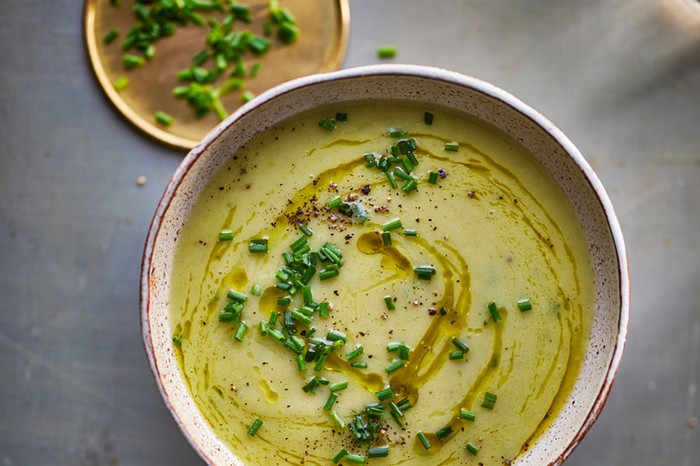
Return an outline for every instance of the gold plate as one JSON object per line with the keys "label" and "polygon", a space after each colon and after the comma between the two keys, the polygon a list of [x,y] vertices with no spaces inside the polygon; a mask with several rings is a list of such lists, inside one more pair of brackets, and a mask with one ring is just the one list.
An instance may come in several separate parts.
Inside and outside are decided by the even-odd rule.
{"label": "gold plate", "polygon": [[[160,141],[180,148],[191,149],[220,121],[213,111],[198,119],[193,110],[184,100],[173,98],[172,89],[181,84],[176,77],[177,71],[192,66],[192,58],[205,47],[206,36],[210,28],[191,25],[177,29],[173,36],[160,39],[156,44],[156,53],[152,61],[139,68],[127,71],[123,69],[121,43],[136,20],[131,8],[134,2],[124,1],[120,7],[113,7],[108,0],[86,0],[84,12],[85,37],[88,51],[97,79],[110,100],[125,117],[144,132]],[[276,39],[268,52],[261,57],[246,56],[244,60],[249,69],[254,63],[261,63],[260,73],[254,78],[245,78],[245,89],[257,94],[285,81],[311,74],[335,70],[341,65],[347,45],[349,22],[348,0],[283,0],[279,3],[295,15],[301,34],[299,40],[291,45],[285,45]],[[247,0],[242,3],[252,6],[253,22],[244,26],[257,34],[262,34],[263,23],[268,14],[268,0]],[[226,110],[231,113],[241,105],[241,90],[221,97]],[[160,110],[172,115],[175,119],[171,126],[165,127],[156,123],[153,115]],[[130,82],[129,86],[117,93],[112,84],[121,76],[126,76]],[[116,29],[120,36],[110,44],[105,44],[103,38],[110,29]],[[220,85],[224,80],[223,76],[214,85]]]}

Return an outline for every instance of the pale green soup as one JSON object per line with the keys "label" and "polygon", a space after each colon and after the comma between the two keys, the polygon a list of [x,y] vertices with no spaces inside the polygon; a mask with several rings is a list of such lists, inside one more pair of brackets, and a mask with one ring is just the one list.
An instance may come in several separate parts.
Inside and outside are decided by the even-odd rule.
{"label": "pale green soup", "polygon": [[[505,464],[529,446],[563,404],[580,369],[593,307],[592,275],[586,239],[570,204],[556,183],[516,141],[472,119],[435,108],[421,108],[389,101],[347,104],[305,114],[261,133],[227,161],[200,195],[178,240],[171,292],[172,329],[183,375],[203,416],[243,462],[250,465],[301,464],[327,465],[345,449],[341,463],[394,464]],[[318,125],[321,119],[335,119],[338,111],[348,115],[331,130]],[[268,252],[249,252],[250,240],[267,239]],[[400,218],[401,226],[384,233],[385,224]],[[232,230],[233,240],[219,241],[220,231]],[[263,421],[254,436],[247,432],[256,419]],[[362,353],[350,361],[347,355],[361,345]],[[232,288],[248,297],[244,298],[226,296]],[[426,110],[435,116],[430,126],[424,120]],[[529,300],[531,310],[520,310],[521,300]],[[392,127],[408,134],[389,134]],[[299,223],[313,232],[307,237]]]}

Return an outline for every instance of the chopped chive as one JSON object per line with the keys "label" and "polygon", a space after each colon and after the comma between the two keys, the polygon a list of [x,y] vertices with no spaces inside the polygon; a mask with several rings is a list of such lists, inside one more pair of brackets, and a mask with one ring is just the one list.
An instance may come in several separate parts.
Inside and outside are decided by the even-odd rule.
{"label": "chopped chive", "polygon": [[113,84],[113,88],[118,92],[122,91],[123,90],[127,87],[128,87],[130,83],[129,79],[125,76],[121,76],[115,80]]}
{"label": "chopped chive", "polygon": [[364,456],[356,454],[347,454],[346,459],[349,463],[358,464],[365,464],[366,460]]}
{"label": "chopped chive", "polygon": [[324,409],[328,411],[331,411],[335,402],[337,398],[337,396],[335,393],[331,393],[328,398],[325,405],[324,404]]}
{"label": "chopped chive", "polygon": [[137,55],[129,54],[125,54],[122,60],[122,64],[124,69],[129,70],[145,65],[145,58]]}
{"label": "chopped chive", "polygon": [[351,367],[359,369],[365,369],[368,367],[366,362],[360,361],[358,362],[353,362],[351,363]]}
{"label": "chopped chive", "polygon": [[244,336],[248,329],[248,325],[243,321],[239,323],[238,328],[234,336],[235,339],[240,342],[243,340]]}
{"label": "chopped chive", "polygon": [[469,347],[464,343],[455,337],[452,337],[451,341],[454,346],[458,348],[461,352],[466,353],[469,351]]}
{"label": "chopped chive", "polygon": [[411,178],[404,183],[401,188],[402,190],[403,191],[407,193],[413,191],[417,189],[417,181],[415,178]]}
{"label": "chopped chive", "polygon": [[[346,456],[348,455],[347,449],[343,448],[333,457],[332,461],[335,465],[336,464]],[[331,415],[337,415],[334,411]]]}
{"label": "chopped chive", "polygon": [[320,280],[325,280],[331,278],[339,276],[339,272],[337,268],[327,268],[325,269],[324,269],[319,272],[319,276]]}
{"label": "chopped chive", "polygon": [[402,223],[400,218],[396,218],[386,223],[382,226],[382,230],[385,232],[394,230],[402,227]]}
{"label": "chopped chive", "polygon": [[348,386],[348,382],[346,380],[332,384],[329,388],[331,392],[335,392],[345,390]]}
{"label": "chopped chive", "polygon": [[347,113],[339,112],[337,114],[336,112],[335,120],[338,122],[347,122],[348,120],[348,115]]}
{"label": "chopped chive", "polygon": [[404,235],[407,236],[416,236],[418,235],[416,230],[412,229],[405,229],[404,231]]}
{"label": "chopped chive", "polygon": [[278,305],[282,307],[288,307],[291,303],[292,299],[291,296],[286,295],[288,296],[283,296],[278,298],[277,302],[277,306]]}
{"label": "chopped chive", "polygon": [[494,394],[487,391],[484,395],[484,399],[482,402],[481,406],[488,409],[492,410],[494,408],[497,398],[498,397]]}
{"label": "chopped chive", "polygon": [[242,103],[246,103],[255,98],[255,94],[252,91],[248,90],[244,92],[243,92],[240,99]]}
{"label": "chopped chive", "polygon": [[303,248],[303,246],[307,245],[308,240],[307,236],[301,236],[293,242],[289,247],[290,250],[295,253],[298,251]]}
{"label": "chopped chive", "polygon": [[392,296],[388,295],[384,297],[384,301],[388,310],[395,310],[395,306],[394,301]]}
{"label": "chopped chive", "polygon": [[458,143],[453,141],[454,142],[446,143],[444,146],[444,151],[447,151],[454,152],[458,151],[459,145]]}
{"label": "chopped chive", "polygon": [[463,359],[464,355],[465,354],[461,351],[454,351],[449,353],[449,358],[450,360],[454,360]]}
{"label": "chopped chive", "polygon": [[439,176],[437,172],[430,171],[429,173],[428,182],[431,184],[436,184]]}
{"label": "chopped chive", "polygon": [[322,317],[329,317],[330,311],[330,303],[326,302],[323,302],[319,303],[319,316]]}
{"label": "chopped chive", "polygon": [[393,414],[398,417],[403,417],[404,415],[400,408],[399,408],[397,404],[392,401],[389,402],[389,407]]}
{"label": "chopped chive", "polygon": [[257,284],[253,284],[255,285],[252,285],[251,290],[250,292],[255,296],[261,296],[262,292],[262,288]]}
{"label": "chopped chive", "polygon": [[520,310],[522,312],[528,311],[532,309],[532,307],[531,303],[529,299],[522,299],[517,302],[517,303]]}
{"label": "chopped chive", "polygon": [[488,304],[488,309],[494,322],[498,322],[502,320],[502,319],[498,311],[496,304],[492,302]]}
{"label": "chopped chive", "polygon": [[345,423],[334,410],[331,414],[331,417],[334,421],[338,429],[342,429],[345,427]]}
{"label": "chopped chive", "polygon": [[118,37],[119,33],[116,29],[111,29],[111,30],[107,32],[103,38],[103,42],[106,44],[110,44],[111,43]]}
{"label": "chopped chive", "polygon": [[451,434],[453,431],[452,427],[448,426],[442,428],[435,432],[435,434],[438,439],[438,440],[442,440]]}
{"label": "chopped chive", "polygon": [[342,202],[342,200],[339,196],[335,196],[328,201],[327,201],[326,205],[328,209],[336,208],[340,206]]}
{"label": "chopped chive", "polygon": [[157,112],[153,114],[153,117],[159,125],[168,126],[172,125],[175,120],[175,119],[163,111],[162,110],[158,110]]}
{"label": "chopped chive", "polygon": [[391,58],[395,57],[397,53],[397,48],[393,45],[382,45],[377,48],[377,54],[378,58],[384,59]]}
{"label": "chopped chive", "polygon": [[252,424],[247,433],[251,436],[254,436],[262,425],[263,421],[258,418],[256,418],[254,422]]}
{"label": "chopped chive", "polygon": [[391,343],[387,344],[387,350],[388,352],[392,352],[398,350],[403,346],[406,345],[402,342],[389,342]]}
{"label": "chopped chive", "polygon": [[305,236],[309,237],[313,235],[313,231],[306,226],[305,224],[301,223],[299,224],[299,228]]}
{"label": "chopped chive", "polygon": [[291,315],[292,319],[302,322],[306,324],[311,324],[312,320],[312,319],[301,312],[297,310],[293,310],[292,312],[291,310]]}
{"label": "chopped chive", "polygon": [[330,341],[339,341],[346,342],[347,340],[347,336],[342,332],[334,330],[330,330],[327,334],[326,339]]}
{"label": "chopped chive", "polygon": [[396,189],[398,186],[397,182],[396,181],[394,173],[390,172],[391,171],[386,171],[386,175],[392,188],[392,189]]}
{"label": "chopped chive", "polygon": [[300,34],[299,28],[295,24],[285,21],[280,24],[277,35],[280,40],[286,44],[291,44],[295,42],[298,38]]}
{"label": "chopped chive", "polygon": [[404,361],[408,361],[410,357],[410,349],[407,345],[402,345],[399,349],[399,358]]}
{"label": "chopped chive", "polygon": [[175,335],[172,337],[172,341],[174,345],[180,347],[182,344],[182,338],[183,338],[181,334],[177,334],[179,335]]}
{"label": "chopped chive", "polygon": [[430,281],[436,273],[435,268],[429,265],[420,266],[414,267],[414,272],[417,278]]}
{"label": "chopped chive", "polygon": [[405,130],[394,128],[390,128],[388,132],[391,137],[394,138],[405,138],[407,135],[407,131]]}
{"label": "chopped chive", "polygon": [[267,336],[268,330],[267,322],[261,321],[258,326],[260,335],[263,336]]}
{"label": "chopped chive", "polygon": [[233,231],[229,230],[223,230],[219,233],[218,237],[218,241],[229,241],[233,240],[234,236]]}
{"label": "chopped chive", "polygon": [[386,246],[390,246],[392,245],[391,234],[389,231],[385,231],[381,234],[383,245]]}
{"label": "chopped chive", "polygon": [[248,297],[245,294],[238,291],[234,289],[229,289],[228,294],[227,292],[227,297],[239,303],[243,303],[247,301]]}
{"label": "chopped chive", "polygon": [[351,352],[347,353],[346,357],[348,361],[351,361],[364,353],[364,349],[362,346],[358,346],[353,350]]}
{"label": "chopped chive", "polygon": [[476,414],[477,413],[468,411],[462,408],[461,407],[459,415],[460,419],[463,419],[468,421],[473,422],[476,420]]}
{"label": "chopped chive", "polygon": [[425,112],[424,115],[424,123],[427,125],[432,125],[434,119],[434,115],[430,112]]}
{"label": "chopped chive", "polygon": [[336,123],[333,119],[324,118],[319,121],[319,126],[326,129],[326,130],[331,131],[335,129],[336,127]]}
{"label": "chopped chive", "polygon": [[223,312],[219,312],[218,318],[219,322],[232,322],[235,320],[236,316],[233,312],[225,311],[221,311]]}
{"label": "chopped chive", "polygon": [[301,372],[306,371],[307,367],[306,362],[303,355],[302,354],[298,354],[296,358],[296,362],[298,370]]}
{"label": "chopped chive", "polygon": [[278,318],[279,315],[278,312],[274,311],[272,311],[270,317],[270,318],[268,321],[268,325],[273,327],[273,329],[276,325]]}
{"label": "chopped chive", "polygon": [[477,455],[478,451],[478,448],[470,442],[468,442],[465,448],[466,450],[467,451],[473,455]]}
{"label": "chopped chive", "polygon": [[417,434],[417,437],[421,443],[424,449],[426,450],[430,449],[432,445],[430,443],[426,437],[423,433],[424,432],[419,431]]}
{"label": "chopped chive", "polygon": [[411,176],[401,167],[396,167],[393,172],[394,175],[406,181],[411,179]]}
{"label": "chopped chive", "polygon": [[375,393],[376,396],[380,402],[382,402],[395,397],[397,395],[396,394],[391,386],[388,387],[383,389]]}
{"label": "chopped chive", "polygon": [[387,457],[389,453],[389,448],[388,444],[383,446],[375,447],[374,448],[370,448],[368,452],[368,457],[371,458]]}
{"label": "chopped chive", "polygon": [[285,340],[284,334],[278,330],[271,328],[268,327],[268,335],[278,341],[282,341]]}
{"label": "chopped chive", "polygon": [[385,369],[388,375],[404,367],[404,361],[401,359],[395,359],[395,360],[388,364]]}
{"label": "chopped chive", "polygon": [[249,252],[254,253],[268,253],[268,239],[254,239],[249,241]]}

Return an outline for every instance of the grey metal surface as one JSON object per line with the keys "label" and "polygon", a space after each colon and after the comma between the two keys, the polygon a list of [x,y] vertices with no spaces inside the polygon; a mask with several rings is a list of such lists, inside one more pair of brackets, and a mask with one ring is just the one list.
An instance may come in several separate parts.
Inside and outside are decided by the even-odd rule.
{"label": "grey metal surface", "polygon": [[[93,78],[82,43],[81,4],[75,1],[4,0],[0,24],[0,351],[0,465],[186,465],[199,463],[168,414],[152,379],[142,347],[138,322],[138,275],[142,248],[151,216],[162,191],[183,154],[146,139],[118,115],[104,97]],[[506,89],[546,115],[570,137],[597,170],[615,204],[627,240],[632,278],[632,318],[628,345],[619,376],[603,414],[566,465],[700,465],[698,430],[689,426],[689,419],[698,416],[696,394],[700,365],[700,30],[683,30],[661,6],[672,0],[399,1],[351,0],[352,31],[345,67],[376,63],[376,45],[393,42],[400,50],[395,61],[439,66],[474,75]],[[148,177],[144,187],[135,183],[139,175]]]}

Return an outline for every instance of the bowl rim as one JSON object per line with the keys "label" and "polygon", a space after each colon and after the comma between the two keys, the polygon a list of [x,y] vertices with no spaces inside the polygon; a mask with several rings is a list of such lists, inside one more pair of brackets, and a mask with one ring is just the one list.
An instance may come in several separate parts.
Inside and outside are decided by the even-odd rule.
{"label": "bowl rim", "polygon": [[564,462],[579,444],[598,418],[608,399],[619,368],[626,343],[629,324],[630,284],[630,271],[623,234],[612,203],[600,179],[575,145],[548,119],[528,105],[508,92],[484,80],[458,72],[430,66],[405,64],[386,64],[361,66],[302,77],[280,84],[259,95],[233,113],[213,129],[186,155],[173,174],[159,200],[148,230],[141,262],[139,305],[142,340],[152,374],[164,403],[183,435],[195,452],[208,464],[214,464],[187,431],[180,417],[166,394],[157,362],[149,325],[150,305],[150,272],[152,265],[154,247],[163,223],[163,219],[181,183],[202,154],[225,132],[240,119],[264,104],[288,93],[308,87],[335,81],[371,77],[387,76],[421,78],[465,87],[499,101],[529,119],[555,141],[574,162],[591,188],[605,215],[615,249],[618,269],[620,299],[618,327],[611,359],[606,371],[606,376],[590,410],[571,441],[549,465],[558,465]]}

